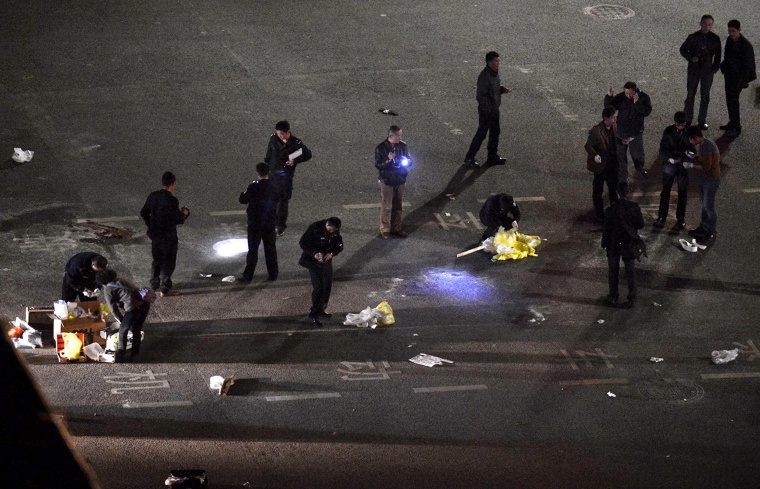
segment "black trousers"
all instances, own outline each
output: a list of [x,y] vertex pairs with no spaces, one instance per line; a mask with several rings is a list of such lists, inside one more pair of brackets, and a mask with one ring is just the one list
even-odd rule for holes
[[705,124],[710,98],[710,93],[714,75],[711,70],[702,73],[699,69],[689,68],[687,72],[687,95],[684,104],[684,111],[686,115],[687,121],[692,122],[693,118],[695,99],[698,87],[700,92],[700,103],[698,116],[697,120],[699,124]]
[[677,182],[677,190],[678,194],[676,212],[676,217],[679,222],[683,222],[685,218],[686,207],[687,203],[688,179],[688,172],[682,165],[663,162],[663,172],[662,189],[658,213],[658,217],[663,219],[667,218],[670,202],[670,194],[674,182]]
[[621,258],[624,264],[625,271],[624,273],[628,288],[628,294],[627,298],[629,302],[635,302],[637,297],[637,290],[635,276],[635,258],[623,258],[618,254],[608,254],[608,272],[609,298],[617,300],[619,296],[618,289],[620,262]]
[[619,176],[617,164],[608,164],[604,171],[600,173],[595,173],[592,185],[592,200],[594,211],[594,216],[598,219],[603,219],[604,215],[604,210],[603,195],[604,185],[606,182],[608,191],[610,204],[617,201],[618,197],[616,192]]
[[312,304],[309,316],[311,318],[317,318],[319,314],[325,310],[329,301],[331,293],[333,273],[332,262],[328,262],[309,269],[310,276],[312,284]]
[[150,304],[145,303],[138,308],[128,311],[124,315],[119,328],[118,353],[123,356],[126,353],[128,333],[131,331],[133,335],[131,353],[132,358],[139,354],[141,345],[141,333],[144,323],[147,318],[150,308]]
[[167,234],[152,237],[152,277],[150,280],[150,285],[154,290],[158,289],[163,292],[169,291],[173,286],[171,278],[176,267],[176,258],[178,250],[178,238],[176,234]]
[[246,261],[246,266],[242,276],[248,281],[253,277],[258,261],[258,253],[261,242],[263,242],[264,253],[268,276],[271,280],[275,280],[278,276],[278,264],[276,244],[276,232],[275,228],[262,229],[249,224],[248,231],[248,251]]
[[276,203],[276,228],[278,232],[283,232],[287,227],[287,222],[289,211],[289,201],[292,197],[293,185],[293,179],[285,175],[280,175],[274,174],[270,176],[270,184],[274,186],[277,194]]
[[474,159],[487,135],[489,138],[487,146],[488,161],[495,159],[498,155],[498,149],[500,130],[500,118],[499,111],[491,112],[484,112],[478,108],[479,120],[478,128],[472,140],[465,159]]
[[740,95],[743,88],[741,81],[734,77],[726,76],[725,79],[725,93],[727,108],[729,119],[728,125],[734,129],[741,129],[740,108]]

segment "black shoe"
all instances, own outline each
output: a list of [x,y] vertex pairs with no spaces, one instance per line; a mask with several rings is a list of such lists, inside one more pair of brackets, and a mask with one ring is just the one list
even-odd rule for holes
[[649,177],[648,176],[648,172],[645,168],[641,167],[643,168],[637,168],[636,170],[645,178]]
[[408,232],[407,232],[403,230],[400,230],[392,232],[393,235],[398,237],[401,238],[406,238],[409,236]]
[[733,127],[729,122],[728,124],[722,125],[718,128],[722,131],[727,131],[733,129]]
[[325,312],[324,310],[320,312],[319,311],[318,317],[330,318],[332,317],[332,313]]
[[704,236],[705,234],[704,230],[701,228],[696,228],[688,231],[688,235],[696,238]]
[[477,162],[472,158],[465,158],[464,162],[464,166],[466,167],[473,168],[479,168],[479,166]]
[[623,304],[622,307],[628,309],[635,307],[636,301],[634,300],[629,300]]
[[322,323],[319,321],[318,317],[310,317],[310,321],[313,326],[318,327],[322,327]]
[[489,158],[487,162],[488,165],[505,165],[506,163],[506,158],[498,157],[500,156],[494,156],[496,157]]
[[242,275],[237,279],[241,282],[245,283],[249,283],[252,281],[252,277],[246,276],[247,275]]
[[704,123],[702,123],[695,126],[698,127],[701,131],[705,131],[709,129],[709,128],[708,124]]
[[679,230],[679,231],[685,229],[686,226],[684,221],[680,220],[678,220],[674,226],[674,229]]
[[613,298],[608,296],[605,300],[605,304],[609,306],[616,307],[618,306],[618,300],[617,298]]
[[277,237],[281,237],[283,236],[285,232],[285,228],[277,228],[276,231],[276,235]]
[[665,226],[666,220],[665,218],[660,217],[656,219],[653,225],[654,227],[661,228]]
[[276,281],[278,277],[276,275],[274,276],[268,276],[267,281]]
[[697,243],[704,246],[709,244],[715,238],[715,234],[705,234],[696,238]]

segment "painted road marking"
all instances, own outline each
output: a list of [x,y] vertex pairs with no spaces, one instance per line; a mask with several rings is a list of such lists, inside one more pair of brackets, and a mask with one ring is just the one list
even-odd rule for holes
[[710,374],[701,374],[701,378],[704,380],[717,379],[722,379],[745,378],[760,378],[760,372],[746,372],[744,373],[732,373]]
[[593,379],[577,380],[559,381],[558,384],[561,385],[571,386],[582,385],[603,385],[628,384],[630,379],[620,378],[609,378],[607,379]]
[[742,189],[742,192],[745,193],[760,193],[760,188],[750,188],[746,189]]
[[243,215],[247,214],[245,209],[241,210],[225,211],[210,211],[208,214],[211,216],[230,216]]
[[414,388],[412,389],[414,393],[434,393],[443,392],[462,391],[485,390],[489,388],[485,385],[465,385],[461,386],[450,386],[432,387]]
[[138,221],[141,219],[139,216],[114,216],[112,217],[84,218],[80,218],[75,221],[78,224],[90,222],[99,222],[103,221],[108,222],[115,222]]
[[147,402],[143,403],[135,402],[128,402],[123,403],[123,408],[146,408],[165,407],[188,406],[194,405],[191,401],[177,401],[155,402]]
[[277,401],[304,400],[312,399],[331,398],[339,398],[342,396],[338,393],[313,393],[311,394],[283,395],[275,396],[266,396],[265,399],[270,402]]
[[[381,203],[377,203],[361,204],[345,204],[341,206],[345,209],[369,209],[380,208]],[[402,202],[402,207],[411,207],[411,202]]]
[[[514,201],[517,202],[546,202],[546,198],[543,196],[534,196],[532,197],[514,197]],[[477,199],[477,202],[482,203],[483,203],[488,199]]]

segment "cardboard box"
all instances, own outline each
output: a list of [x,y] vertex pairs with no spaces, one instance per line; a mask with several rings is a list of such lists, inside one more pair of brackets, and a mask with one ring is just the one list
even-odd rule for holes
[[52,307],[30,306],[26,306],[26,323],[33,327],[47,327],[53,325],[53,314],[54,310]]
[[53,324],[53,333],[56,338],[58,334],[65,332],[70,332],[85,333],[87,342],[85,345],[93,341],[98,343],[102,346],[105,346],[105,339],[101,338],[100,331],[104,329],[106,325],[105,321],[100,315],[100,304],[98,300],[91,301],[79,302],[76,305],[99,316],[94,318],[88,317],[69,319],[61,319],[55,318]]
[[70,359],[63,355],[64,351],[64,347],[65,343],[62,334],[55,334],[56,342],[56,352],[59,363],[76,363],[85,362],[87,358],[84,353],[84,347],[85,335],[82,333],[77,333],[77,335],[84,345],[80,351],[80,357],[76,359]]

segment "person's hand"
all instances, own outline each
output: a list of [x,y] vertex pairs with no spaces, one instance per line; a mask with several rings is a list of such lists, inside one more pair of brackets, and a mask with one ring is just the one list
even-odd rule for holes
[[637,103],[640,97],[639,96],[639,92],[634,92],[632,99],[634,103]]
[[93,297],[93,292],[88,289],[84,289],[82,293],[84,296],[88,298]]
[[290,160],[286,161],[285,165],[288,166],[293,166],[295,162],[293,161],[295,160],[289,159]]
[[607,95],[611,97],[614,96],[613,88],[610,86],[608,89]]
[[514,220],[511,225],[513,229],[517,230],[518,228],[518,222],[515,220]]
[[500,87],[502,92],[500,93],[505,94],[509,93],[514,89],[502,86]]
[[600,155],[596,155],[594,158],[594,161],[597,163],[602,163],[602,159]]
[[683,162],[683,163],[684,168],[689,169],[694,168],[695,164],[687,161]]
[[318,253],[315,253],[314,257],[317,261],[322,262],[323,260],[323,254],[320,252],[316,252]]
[[691,58],[691,60],[693,63],[697,63],[699,61],[699,57],[695,56]]
[[188,208],[183,206],[181,209],[181,213],[186,216],[188,216],[190,212]]
[[325,262],[329,262],[331,261],[333,257],[332,253],[329,253],[324,256],[324,260]]
[[392,151],[388,153],[388,159],[389,161],[393,161],[395,158],[395,152]]

